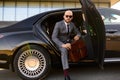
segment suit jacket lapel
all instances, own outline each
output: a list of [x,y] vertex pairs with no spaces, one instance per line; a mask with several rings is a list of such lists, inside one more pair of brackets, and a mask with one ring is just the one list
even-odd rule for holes
[[64,20],[62,22],[62,26],[61,26],[63,29],[64,30],[67,32],[66,26]]
[[71,31],[72,27],[72,26],[71,22],[69,26],[69,31]]

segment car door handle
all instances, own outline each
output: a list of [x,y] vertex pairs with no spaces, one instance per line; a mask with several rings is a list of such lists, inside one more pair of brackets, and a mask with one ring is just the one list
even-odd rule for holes
[[113,34],[114,33],[118,32],[118,30],[116,29],[107,29],[106,32],[107,33]]

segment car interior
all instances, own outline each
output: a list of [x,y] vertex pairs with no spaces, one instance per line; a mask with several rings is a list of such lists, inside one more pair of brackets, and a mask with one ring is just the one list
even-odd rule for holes
[[[43,20],[41,24],[43,25],[41,26],[43,30],[50,39],[51,39],[52,34],[54,27],[56,23],[57,22],[63,20],[64,11],[60,11],[60,12],[51,13],[46,15]],[[83,23],[82,12],[79,10],[80,11],[76,10],[74,11],[73,12],[73,20],[72,21],[78,29],[82,35],[83,36],[86,34],[83,32],[84,26],[83,28]],[[82,49],[81,51],[80,54],[81,52],[86,53],[86,49],[85,44],[84,42],[80,42],[80,46],[82,44],[84,44],[81,49]],[[74,49],[73,53],[75,51]]]
[[[49,37],[50,39],[55,25],[56,23],[57,22],[63,20],[64,11],[61,11],[59,12],[52,13],[46,16],[45,15],[45,19],[43,19],[42,24],[42,26],[41,26],[44,32],[45,30],[46,33]],[[73,20],[72,21],[79,30],[81,33],[82,33],[83,26],[82,28],[83,24],[82,13],[81,11],[73,11],[74,17],[73,15]]]

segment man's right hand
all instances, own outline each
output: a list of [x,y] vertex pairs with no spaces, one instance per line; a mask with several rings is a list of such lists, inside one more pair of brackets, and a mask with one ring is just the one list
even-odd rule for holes
[[71,49],[71,44],[69,43],[65,43],[67,44],[62,44],[62,47],[68,49],[68,50]]

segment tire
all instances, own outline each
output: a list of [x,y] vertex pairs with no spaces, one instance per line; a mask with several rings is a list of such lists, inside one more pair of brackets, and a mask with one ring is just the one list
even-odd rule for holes
[[47,74],[51,68],[51,60],[48,52],[43,48],[39,46],[33,45],[27,45],[29,46],[25,46],[20,49],[17,53],[14,59],[13,65],[15,70],[15,71],[18,75],[19,76],[24,80],[39,80],[39,79],[41,80],[47,76]]

